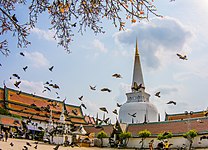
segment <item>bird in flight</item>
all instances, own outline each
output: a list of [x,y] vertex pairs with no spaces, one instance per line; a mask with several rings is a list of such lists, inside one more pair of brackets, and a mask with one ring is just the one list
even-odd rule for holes
[[118,103],[117,102],[117,107],[121,107],[122,105]]
[[116,73],[111,76],[117,78],[122,78],[121,74],[118,74]]
[[100,111],[101,110],[108,113],[108,110],[104,107],[100,107]]
[[160,98],[161,96],[160,97],[160,92],[156,92],[155,95],[156,96]]
[[132,90],[138,91],[139,89],[144,88],[145,90],[145,88],[142,84],[142,83],[138,85],[135,81],[134,83],[134,87],[133,85]]
[[29,66],[25,66],[24,68],[23,66],[23,69],[26,73],[26,70],[28,67]]
[[18,74],[14,74],[12,75],[18,79],[20,79],[20,76]]
[[136,117],[136,113],[131,114],[129,113],[127,114],[135,118]]
[[83,95],[77,98],[80,99],[78,100],[82,101]]
[[176,55],[180,58],[178,59],[187,60],[188,60],[186,55],[182,55],[178,53]]
[[24,56],[26,55],[22,52],[20,52],[20,55]]
[[114,114],[118,115],[118,113],[116,109],[114,109],[113,112]]
[[54,66],[52,66],[48,69],[51,71],[53,70]]
[[82,103],[80,106],[81,106],[86,109],[88,108],[86,107],[85,104]]
[[96,90],[96,86],[91,86],[90,84],[90,89],[92,90]]
[[176,105],[176,102],[174,101],[170,101],[166,103],[168,104],[172,104]]
[[107,88],[102,88],[101,91],[104,91],[111,92],[111,90]]
[[22,81],[17,81],[14,83],[15,87],[19,88],[19,86],[21,82]]

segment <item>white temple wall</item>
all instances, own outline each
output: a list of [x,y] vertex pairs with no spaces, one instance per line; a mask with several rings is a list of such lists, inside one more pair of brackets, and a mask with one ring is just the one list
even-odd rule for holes
[[[173,138],[169,139],[169,143],[170,143],[174,144],[170,147],[173,148],[175,148],[182,147],[184,143],[188,148],[189,144],[188,140],[184,138],[181,136],[179,137],[171,137]],[[195,136],[192,147],[203,148],[208,147],[208,139],[202,139],[200,142],[200,139],[201,135],[196,137]],[[132,148],[141,148],[142,143],[140,143],[141,139],[142,138],[130,138],[128,143],[127,147]],[[145,148],[149,148],[149,142],[153,139],[154,139],[153,147],[156,148],[158,143],[161,142],[156,138],[148,138],[144,140],[144,146]],[[208,136],[208,135],[204,135],[207,136]]]

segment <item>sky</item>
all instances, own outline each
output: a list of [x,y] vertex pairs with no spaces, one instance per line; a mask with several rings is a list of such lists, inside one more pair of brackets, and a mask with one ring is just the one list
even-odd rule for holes
[[[94,116],[98,113],[101,119],[104,113],[98,109],[105,106],[109,112],[106,116],[111,118],[114,123],[116,116],[111,112],[115,109],[119,109],[116,105],[116,103],[122,104],[126,102],[126,93],[131,91],[131,88],[136,38],[138,39],[138,43],[141,62],[145,87],[146,92],[151,95],[150,100],[157,108],[163,121],[165,112],[169,114],[182,113],[185,111],[201,111],[206,109],[208,105],[207,84],[208,86],[208,69],[206,64],[208,64],[208,41],[208,32],[207,28],[208,24],[208,0],[177,0],[170,2],[170,0],[153,0],[156,6],[159,14],[163,15],[162,19],[151,15],[149,21],[144,21],[133,23],[126,23],[125,31],[120,31],[109,21],[104,21],[102,24],[106,33],[96,35],[88,29],[82,36],[77,30],[74,31],[75,35],[70,46],[72,53],[68,54],[63,48],[57,45],[56,41],[52,38],[53,32],[48,30],[49,27],[47,15],[43,15],[39,18],[37,26],[31,32],[29,40],[33,43],[26,48],[17,48],[17,42],[16,38],[6,34],[5,37],[9,37],[9,47],[11,52],[7,58],[0,54],[0,62],[2,65],[0,68],[0,87],[3,87],[4,80],[8,88],[19,90],[13,85],[16,80],[14,77],[10,79],[13,73],[18,74],[21,78],[20,90],[29,93],[34,93],[37,95],[61,101],[66,98],[66,103],[74,105],[86,104],[87,110],[83,109],[84,114]],[[45,82],[50,80],[60,86],[61,89],[49,91],[42,93]],[[181,60],[175,55],[178,53],[188,56],[188,60]],[[16,15],[18,19],[25,16],[20,8]],[[118,73],[122,75],[122,79],[112,78],[113,73]],[[105,87],[112,89],[110,93],[99,91]],[[153,96],[158,90],[162,93],[160,98]],[[171,100],[175,101],[177,105],[167,105],[166,103]],[[95,91],[90,90],[89,85],[97,87]],[[83,96],[82,103],[77,97]],[[60,98],[57,98],[55,91],[59,93]],[[28,66],[26,72],[21,68]],[[47,68],[54,66],[52,72]],[[20,51],[24,53],[24,57],[20,55]]]

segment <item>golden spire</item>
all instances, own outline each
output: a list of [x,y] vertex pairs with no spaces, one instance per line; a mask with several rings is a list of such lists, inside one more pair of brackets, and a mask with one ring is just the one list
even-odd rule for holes
[[139,55],[138,48],[137,37],[136,39],[136,50],[135,55]]

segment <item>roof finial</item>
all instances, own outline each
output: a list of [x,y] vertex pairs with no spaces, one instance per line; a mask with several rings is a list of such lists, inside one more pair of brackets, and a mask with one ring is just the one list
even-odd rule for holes
[[137,38],[136,39],[136,50],[135,55],[139,55],[138,49],[138,45]]

